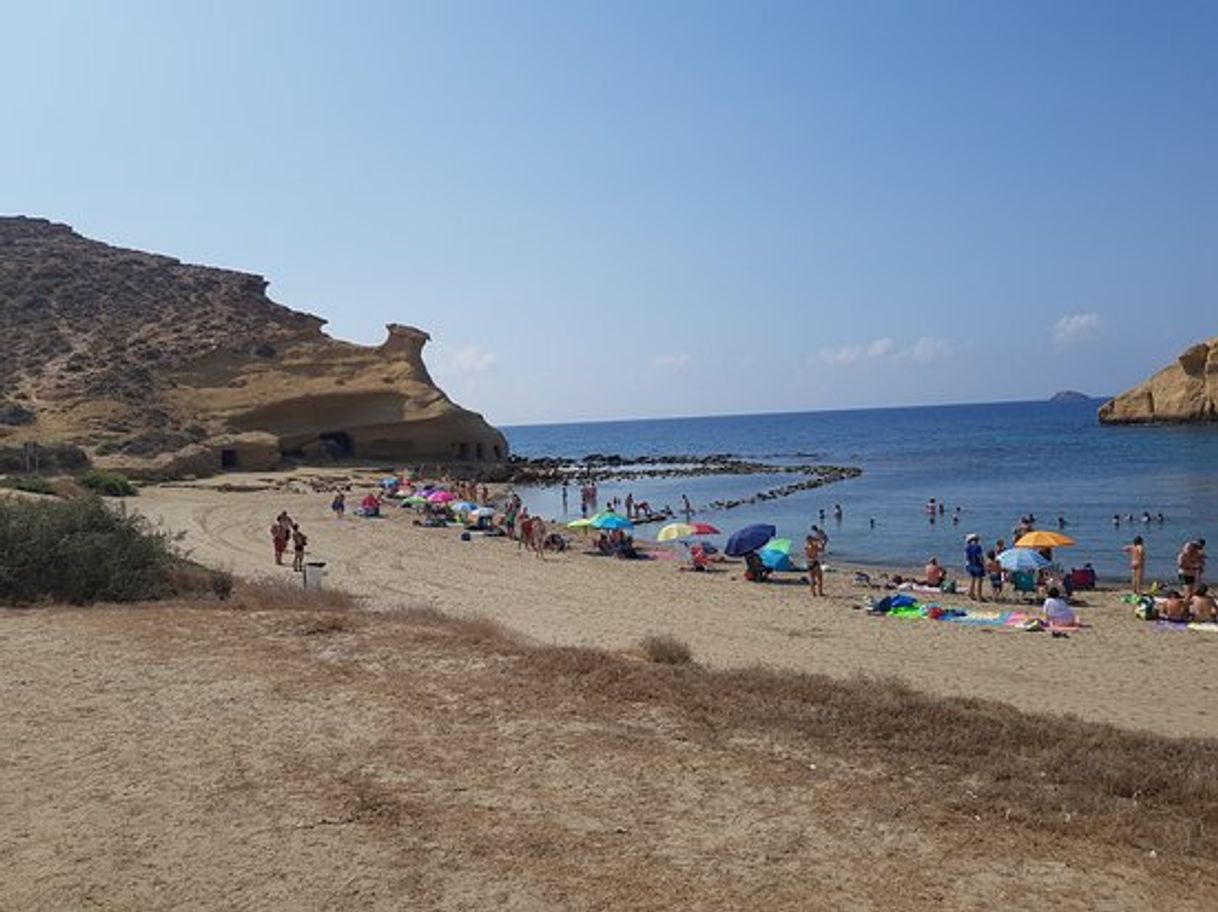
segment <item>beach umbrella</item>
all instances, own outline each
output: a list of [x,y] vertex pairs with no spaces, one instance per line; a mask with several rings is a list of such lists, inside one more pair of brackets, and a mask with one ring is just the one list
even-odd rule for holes
[[435,504],[439,504],[448,503],[456,499],[456,495],[448,491],[441,490],[434,492],[427,496],[427,502]]
[[612,512],[599,513],[590,523],[593,528],[604,530],[626,530],[633,529],[634,525],[631,521],[620,515]]
[[661,528],[657,535],[657,541],[663,542],[676,540],[697,534],[695,529],[691,524],[683,523],[670,523]]
[[697,523],[670,523],[661,528],[657,536],[657,541],[665,542],[697,535],[708,535],[719,534],[719,529],[707,523],[695,522]]
[[1051,562],[1039,554],[1036,550],[1020,546],[1006,550],[997,555],[998,562],[1005,569],[1015,571],[1037,571],[1051,566]]
[[496,511],[490,507],[481,507],[472,511],[471,515],[475,517],[493,517]]
[[784,538],[774,538],[765,544],[763,548],[758,551],[758,555],[765,566],[773,570],[791,570],[795,569],[790,557],[791,540]]
[[582,518],[573,521],[567,524],[567,527],[572,529],[587,528],[591,526],[593,521],[591,518]]
[[1014,542],[1015,547],[1022,548],[1047,548],[1068,547],[1075,544],[1074,539],[1061,533],[1037,530],[1027,533]]
[[459,501],[461,502],[451,503],[448,507],[454,512],[469,512],[477,509],[477,505],[467,501]]
[[728,556],[738,557],[759,549],[775,536],[776,529],[773,525],[765,524],[754,524],[739,530],[730,536],[726,545],[725,551]]
[[405,497],[401,502],[403,506],[419,506],[427,503],[426,498],[416,495]]

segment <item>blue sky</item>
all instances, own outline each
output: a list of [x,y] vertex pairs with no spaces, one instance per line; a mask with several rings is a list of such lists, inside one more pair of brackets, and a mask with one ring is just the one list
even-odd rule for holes
[[413,323],[433,333],[432,373],[456,399],[500,423],[1037,398],[1068,386],[1097,394],[1119,392],[1218,328],[1218,4],[1206,2],[677,2],[19,3],[0,0],[0,67],[7,87],[0,150],[0,212],[48,216],[102,240],[266,275],[276,301],[328,317],[335,336],[378,343],[386,321]]

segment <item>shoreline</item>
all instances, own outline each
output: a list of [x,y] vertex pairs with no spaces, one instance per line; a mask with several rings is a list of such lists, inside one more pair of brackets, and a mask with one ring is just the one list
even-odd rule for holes
[[[1014,630],[994,631],[934,622],[905,623],[855,610],[864,596],[880,593],[852,585],[853,561],[834,564],[845,572],[826,574],[827,599],[813,599],[794,572],[763,586],[742,581],[738,564],[720,566],[710,573],[678,573],[676,560],[624,561],[586,556],[577,548],[541,560],[505,539],[461,541],[457,528],[415,528],[408,510],[383,519],[331,518],[327,495],[271,491],[230,493],[204,488],[148,488],[128,506],[185,534],[184,544],[196,559],[246,577],[293,576],[272,564],[268,528],[278,511],[287,508],[310,537],[310,559],[326,562],[326,585],[356,594],[374,612],[424,607],[464,617],[487,617],[538,643],[593,646],[630,653],[645,636],[668,633],[689,644],[696,660],[714,668],[765,666],[786,670],[823,672],[838,677],[896,678],[917,689],[941,695],[974,696],[1173,736],[1218,737],[1218,715],[1208,712],[1218,691],[1210,673],[1217,639],[1201,631],[1162,632],[1136,619],[1114,590],[1087,593],[1079,615],[1090,627],[1065,639]],[[1179,680],[1197,681],[1193,699],[1179,700]],[[959,595],[949,603],[967,608],[967,600]]]

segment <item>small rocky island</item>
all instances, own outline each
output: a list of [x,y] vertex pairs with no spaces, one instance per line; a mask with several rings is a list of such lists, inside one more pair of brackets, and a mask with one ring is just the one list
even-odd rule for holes
[[1052,403],[1075,403],[1091,401],[1092,397],[1078,391],[1072,390],[1064,390],[1056,393],[1048,399]]
[[1190,347],[1173,362],[1142,383],[1107,402],[1099,409],[1099,421],[1110,424],[1127,424],[1161,422],[1193,423],[1218,421],[1218,337]]

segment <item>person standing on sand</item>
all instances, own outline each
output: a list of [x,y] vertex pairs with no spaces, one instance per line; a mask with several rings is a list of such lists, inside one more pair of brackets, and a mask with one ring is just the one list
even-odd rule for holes
[[683,507],[682,509],[687,525],[690,521],[693,513],[693,509],[688,497],[686,494],[682,494]]
[[625,503],[626,519],[634,519],[634,500],[632,492],[628,492],[625,499]]
[[277,520],[270,528],[270,532],[273,544],[275,565],[282,565],[283,561],[283,555],[285,551],[289,540],[290,534],[285,528],[282,522]]
[[965,539],[965,557],[966,561],[965,568],[970,580],[969,585],[968,598],[977,601],[985,601],[983,594],[983,582],[985,575],[984,556],[979,537],[976,533],[970,533]]
[[1131,582],[1133,593],[1138,596],[1142,595],[1145,554],[1144,542],[1142,536],[1136,536],[1130,545],[1124,546],[1123,550],[1130,556]]
[[825,597],[823,586],[824,576],[822,564],[822,559],[824,551],[824,545],[816,535],[809,534],[805,540],[805,554],[807,561],[807,568],[810,591],[813,596]]
[[307,543],[307,539],[297,523],[292,525],[292,540],[294,548],[293,570],[299,572],[303,572],[304,566],[305,551]]
[[1184,545],[1177,558],[1179,582],[1186,587],[1185,598],[1190,598],[1194,593],[1200,569],[1203,562],[1197,542],[1188,540]]
[[345,513],[345,497],[344,493],[340,491],[334,497],[331,504],[331,508],[335,515],[335,519],[342,519]]

